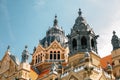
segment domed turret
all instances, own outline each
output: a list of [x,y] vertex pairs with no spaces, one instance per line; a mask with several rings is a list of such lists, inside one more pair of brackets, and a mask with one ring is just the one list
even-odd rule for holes
[[74,30],[77,31],[86,31],[84,30],[88,31],[86,30],[91,30],[91,29],[84,18],[83,19],[81,9],[79,9],[78,14],[79,15],[75,21],[75,23],[73,27]]
[[79,8],[78,14],[79,14],[76,20],[75,21],[75,25],[74,23],[72,30],[71,28],[71,32],[68,36],[70,52],[70,55],[80,52],[86,52],[86,48],[89,52],[92,51],[93,51],[97,53],[97,39],[99,36],[94,33],[94,32],[87,23],[86,21],[82,16],[81,8],[80,10]]
[[[40,43],[44,48],[47,44],[48,46],[55,40],[57,40],[61,45],[61,46],[65,47],[66,45],[67,40],[68,41],[66,36],[65,35],[65,34],[62,28],[59,27],[58,24],[57,16],[55,14],[54,24],[53,22],[53,27],[49,29],[46,33],[46,37],[43,38],[40,42]],[[47,42],[47,43],[46,44],[46,42]]]

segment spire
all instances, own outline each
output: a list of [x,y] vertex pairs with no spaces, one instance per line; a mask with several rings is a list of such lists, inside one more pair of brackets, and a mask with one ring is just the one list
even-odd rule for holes
[[55,15],[54,24],[55,25],[52,25],[56,27],[58,24],[57,15]]
[[6,54],[10,54],[10,45],[8,45],[7,50],[6,52],[8,53]]
[[8,45],[7,50],[8,51],[10,51],[10,45]]
[[79,9],[78,14],[80,17],[82,13],[80,8]]
[[46,49],[48,47],[48,43],[46,38],[45,45]]
[[34,45],[33,54],[36,50],[36,47]]

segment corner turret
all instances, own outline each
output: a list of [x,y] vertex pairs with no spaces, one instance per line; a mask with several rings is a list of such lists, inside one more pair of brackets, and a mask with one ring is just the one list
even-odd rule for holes
[[86,52],[87,49],[90,53],[90,51],[95,51],[93,52],[97,53],[97,39],[99,36],[95,34],[91,27],[90,28],[89,23],[88,25],[86,21],[82,16],[81,8],[80,10],[79,8],[78,15],[78,16],[76,20],[75,21],[75,25],[74,23],[72,30],[71,28],[71,32],[68,36],[68,41],[69,39],[68,43],[69,42],[70,55],[72,55],[79,52]]

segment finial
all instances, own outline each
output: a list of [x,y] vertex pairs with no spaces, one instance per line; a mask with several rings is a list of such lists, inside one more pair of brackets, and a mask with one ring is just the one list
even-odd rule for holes
[[11,49],[10,48],[10,45],[8,45],[7,50]]
[[57,26],[58,21],[57,20],[57,15],[55,13],[54,25],[52,26]]
[[79,12],[78,13],[80,17],[82,13],[80,7],[79,10]]
[[117,34],[115,33],[117,32],[113,31],[113,35]]
[[56,20],[57,16],[55,13],[55,18]]
[[25,49],[29,48],[27,47],[29,46],[25,45]]
[[33,52],[37,51],[36,50],[36,47],[34,46]]
[[39,44],[41,44],[41,40],[39,40]]

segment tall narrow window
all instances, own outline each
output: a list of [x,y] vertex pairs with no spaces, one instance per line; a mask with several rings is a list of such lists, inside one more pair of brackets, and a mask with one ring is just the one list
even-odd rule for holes
[[37,60],[38,60],[36,55],[36,62],[37,64]]
[[87,47],[87,39],[83,36],[81,39],[81,41],[82,49],[86,49]]
[[40,59],[40,55],[38,55],[38,62],[42,61]]
[[56,59],[56,53],[54,53],[54,59]]
[[52,59],[52,53],[50,53],[50,59]]
[[77,40],[75,39],[73,39],[72,44],[73,49],[76,50],[77,50]]
[[94,48],[94,40],[92,38],[91,43],[92,48]]
[[54,51],[54,59],[56,59],[56,51]]
[[58,59],[60,59],[60,53],[58,53]]

